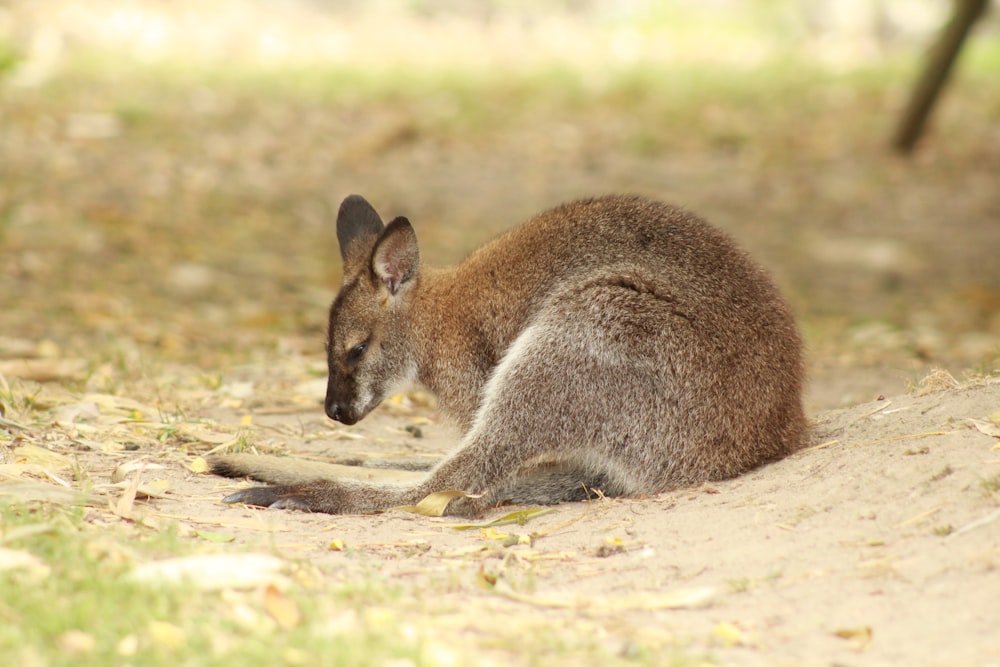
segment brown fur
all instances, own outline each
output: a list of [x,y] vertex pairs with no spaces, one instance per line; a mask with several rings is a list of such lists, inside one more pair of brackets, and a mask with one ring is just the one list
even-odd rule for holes
[[806,424],[801,401],[803,378],[800,339],[791,313],[769,278],[728,237],[687,211],[636,196],[612,196],[567,204],[541,214],[486,245],[457,266],[440,271],[421,267],[413,227],[402,217],[385,226],[362,197],[345,199],[338,217],[338,237],[345,269],[344,283],[331,308],[328,347],[330,377],[326,405],[330,417],[352,424],[403,385],[417,380],[433,392],[464,429],[463,442],[418,484],[398,485],[345,479],[269,477],[265,461],[214,459],[213,471],[230,476],[249,476],[281,485],[250,488],[227,497],[226,501],[335,513],[366,513],[415,502],[435,491],[459,489],[482,497],[455,499],[448,513],[474,514],[502,502],[550,503],[585,497],[594,488],[608,495],[653,494],[682,485],[730,477],[795,450],[805,441]]

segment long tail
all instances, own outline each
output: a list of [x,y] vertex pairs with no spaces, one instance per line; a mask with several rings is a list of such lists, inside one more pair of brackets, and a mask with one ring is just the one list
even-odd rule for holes
[[248,477],[255,480],[276,485],[291,485],[315,481],[348,478],[370,480],[404,481],[420,478],[424,475],[404,470],[352,466],[313,461],[305,459],[247,454],[231,454],[210,457],[208,461],[212,474],[233,478]]

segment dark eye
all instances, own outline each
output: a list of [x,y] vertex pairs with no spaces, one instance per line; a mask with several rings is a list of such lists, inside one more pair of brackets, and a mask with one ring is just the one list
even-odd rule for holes
[[357,345],[347,352],[345,359],[345,363],[348,365],[354,365],[358,363],[364,355],[369,346],[369,341],[367,340]]

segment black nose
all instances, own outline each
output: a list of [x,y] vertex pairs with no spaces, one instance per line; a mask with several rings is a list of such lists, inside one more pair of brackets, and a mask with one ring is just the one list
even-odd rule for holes
[[335,401],[327,401],[325,404],[325,411],[328,417],[346,425],[351,425],[357,422],[358,419],[353,410],[346,406],[342,405]]

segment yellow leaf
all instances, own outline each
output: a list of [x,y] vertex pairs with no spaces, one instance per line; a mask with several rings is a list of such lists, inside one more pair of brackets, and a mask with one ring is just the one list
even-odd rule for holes
[[873,630],[868,626],[856,628],[847,628],[837,629],[833,634],[841,639],[850,640],[856,643],[859,648],[864,648],[871,640],[873,636]]
[[267,585],[264,591],[264,607],[268,613],[282,629],[289,629],[296,626],[299,622],[301,615],[297,604],[283,593],[273,583]]
[[205,458],[200,456],[196,456],[188,467],[190,471],[196,474],[204,474],[208,473],[210,469]]
[[61,351],[57,343],[49,339],[43,339],[36,344],[35,353],[38,357],[47,358],[55,358],[61,356]]
[[626,544],[623,539],[616,537],[606,537],[604,541],[606,545],[618,547],[622,547]]
[[328,544],[328,549],[332,551],[344,551],[346,548],[346,544],[343,540],[339,539],[334,539]]
[[414,513],[426,516],[438,517],[443,515],[446,510],[448,505],[454,498],[467,496],[466,492],[455,490],[431,493],[414,506],[399,506],[392,509]]
[[66,468],[71,466],[71,460],[67,457],[51,451],[43,447],[28,444],[20,446],[13,450],[14,462],[40,465],[45,467],[54,468]]
[[712,630],[712,637],[726,646],[743,645],[747,644],[747,638],[744,632],[738,627],[730,623],[720,622]]
[[152,481],[140,484],[137,489],[137,497],[146,498],[163,498],[167,497],[166,493],[169,489],[170,484],[168,479],[158,479]]
[[240,422],[241,426],[251,426],[253,422],[253,415],[249,414],[241,416]]
[[186,638],[184,630],[178,626],[164,621],[152,620],[147,627],[147,632],[154,645],[169,649],[177,649],[183,646]]
[[510,534],[501,532],[492,527],[481,529],[481,534],[483,539],[492,540],[502,540],[507,538]]
[[364,617],[367,622],[374,625],[388,625],[395,626],[397,623],[396,616],[392,610],[385,607],[367,607],[364,611]]
[[121,481],[110,486],[122,489],[126,493],[134,486],[134,492],[135,498],[143,499],[154,498],[165,498],[169,496],[165,495],[169,488],[169,480],[165,479],[154,480],[149,482],[143,482],[135,485],[138,476],[131,481]]

